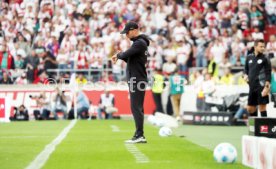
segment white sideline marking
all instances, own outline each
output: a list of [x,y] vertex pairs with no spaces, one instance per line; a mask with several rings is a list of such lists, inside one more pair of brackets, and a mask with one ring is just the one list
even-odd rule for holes
[[115,125],[111,125],[110,127],[111,127],[113,132],[120,132],[120,131],[119,127]]
[[73,128],[77,121],[76,120],[72,120],[69,125],[54,139],[51,143],[47,145],[44,149],[25,169],[39,169],[43,167],[43,166],[46,162],[51,154],[52,153],[53,153],[57,145],[61,143],[61,142],[67,135],[72,128]]
[[148,163],[150,162],[149,158],[145,155],[133,144],[125,144],[125,145],[127,149],[135,158],[137,163]]

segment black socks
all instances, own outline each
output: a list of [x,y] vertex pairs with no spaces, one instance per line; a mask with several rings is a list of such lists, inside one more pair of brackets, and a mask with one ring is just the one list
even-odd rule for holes
[[[267,111],[264,111],[260,112],[261,116],[262,117],[267,117]],[[250,116],[253,117],[257,117],[258,114],[256,110],[254,113],[250,113]]]
[[256,110],[254,113],[250,113],[250,116],[253,117],[257,117],[258,114]]
[[262,111],[261,113],[261,117],[267,117],[267,111]]

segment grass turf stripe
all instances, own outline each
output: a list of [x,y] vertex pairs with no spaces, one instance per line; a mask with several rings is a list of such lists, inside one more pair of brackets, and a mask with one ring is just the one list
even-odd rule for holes
[[133,144],[125,144],[125,145],[127,149],[135,158],[137,163],[146,163],[150,162],[149,158],[145,155]]
[[120,128],[119,127],[115,125],[111,125],[110,127],[111,127],[113,132],[120,132]]
[[49,157],[54,151],[57,145],[61,143],[62,141],[66,136],[72,128],[73,128],[77,121],[75,120],[74,120],[70,122],[70,123],[51,143],[47,145],[44,149],[29,165],[29,166],[26,167],[26,169],[39,169],[45,164]]

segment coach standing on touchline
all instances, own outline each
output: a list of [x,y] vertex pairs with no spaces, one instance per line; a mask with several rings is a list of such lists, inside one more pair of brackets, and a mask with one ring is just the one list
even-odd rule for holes
[[256,40],[254,44],[254,52],[249,54],[246,59],[245,68],[245,75],[244,77],[246,81],[248,81],[249,86],[249,90],[248,105],[247,109],[251,116],[257,116],[257,110],[256,106],[258,105],[259,109],[260,112],[262,117],[267,117],[266,104],[270,103],[269,102],[269,97],[271,74],[271,64],[269,59],[264,56],[265,46],[265,42],[262,40]]
[[114,65],[119,58],[127,63],[127,79],[129,87],[130,99],[131,109],[135,122],[136,130],[132,139],[125,141],[125,143],[145,143],[147,142],[144,136],[144,110],[143,106],[146,87],[147,83],[147,79],[146,66],[148,54],[149,38],[145,35],[139,33],[139,27],[137,23],[133,22],[128,22],[125,27],[121,34],[126,34],[127,38],[129,38],[133,42],[130,48],[124,52],[120,52],[112,56],[112,61]]

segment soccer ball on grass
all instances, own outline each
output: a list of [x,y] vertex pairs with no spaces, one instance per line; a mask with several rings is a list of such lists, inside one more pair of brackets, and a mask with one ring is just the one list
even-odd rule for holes
[[172,135],[172,130],[168,127],[161,127],[159,131],[159,135],[162,137],[168,137],[168,136]]
[[219,163],[234,163],[237,159],[237,151],[235,147],[229,143],[222,143],[218,144],[215,148],[213,153],[214,157],[215,160]]

